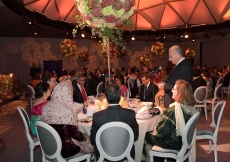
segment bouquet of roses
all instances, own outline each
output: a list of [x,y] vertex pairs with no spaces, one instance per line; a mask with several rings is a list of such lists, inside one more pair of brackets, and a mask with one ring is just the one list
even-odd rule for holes
[[156,54],[160,56],[164,54],[163,53],[165,52],[165,47],[163,43],[161,42],[157,42],[153,44],[151,48],[151,53],[152,51],[155,55]]
[[84,51],[80,53],[79,56],[80,60],[83,61],[87,61],[89,56],[89,54],[85,51]]
[[191,48],[189,48],[185,50],[185,57],[188,59],[196,57],[195,56],[195,51],[190,49]]
[[77,52],[78,47],[75,41],[74,41],[70,39],[65,39],[60,43],[59,50],[60,52],[62,57],[64,58],[68,58],[69,59],[74,56]]
[[140,63],[147,66],[150,64],[150,58],[146,55],[144,55],[140,57]]
[[[80,11],[80,15],[76,16],[78,22],[77,29],[78,27],[82,28],[86,26],[90,27],[92,29],[92,33],[93,35],[97,35],[102,38],[104,43],[107,37],[108,38],[116,45],[120,45],[122,40],[122,31],[120,27],[125,26],[131,26],[132,22],[130,18],[133,14],[135,7],[135,0],[76,0],[78,9]],[[73,31],[73,35],[75,35],[77,31],[75,28]]]

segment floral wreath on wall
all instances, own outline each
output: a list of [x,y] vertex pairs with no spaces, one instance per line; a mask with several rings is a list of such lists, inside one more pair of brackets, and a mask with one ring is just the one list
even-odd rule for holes
[[142,65],[146,65],[146,66],[150,65],[150,58],[146,55],[144,55],[140,57],[140,62]]
[[165,45],[161,42],[156,42],[152,45],[151,50],[151,52],[157,55],[162,56],[164,54],[165,50]]
[[187,59],[191,59],[195,57],[195,55],[196,55],[194,50],[192,50],[189,48],[188,47],[185,51],[185,56]]
[[78,46],[75,41],[74,41],[70,39],[65,39],[62,41],[61,42],[59,46],[59,50],[61,55],[61,57],[66,58],[70,60],[72,56],[73,57],[77,52]]
[[[101,52],[103,56],[103,57],[107,58],[108,57],[107,52],[107,44],[106,43],[102,43],[101,46]],[[117,52],[115,47],[114,47],[112,43],[111,42],[109,46],[110,54],[110,58],[113,58],[116,52]]]
[[123,26],[127,26],[131,27],[132,22],[131,17],[133,14],[135,7],[135,0],[76,0],[76,4],[80,13],[81,14],[76,16],[76,17],[78,24],[71,34],[76,35],[77,31],[77,28],[91,27],[92,35],[98,36],[102,38],[104,43],[108,40],[113,42],[116,46],[118,45],[122,45],[122,32],[123,32],[121,28]]
[[118,56],[122,56],[123,57],[128,54],[127,53],[127,52],[125,48],[121,47],[118,51],[117,54]]
[[79,57],[81,61],[87,61],[89,56],[89,54],[85,51],[81,52],[80,51]]

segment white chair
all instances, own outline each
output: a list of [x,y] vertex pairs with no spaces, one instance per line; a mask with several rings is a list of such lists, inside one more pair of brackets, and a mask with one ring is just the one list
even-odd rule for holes
[[194,96],[196,103],[194,106],[198,108],[204,107],[202,108],[204,108],[206,120],[207,120],[207,110],[206,105],[207,107],[206,102],[206,100],[208,92],[207,87],[205,86],[201,86],[197,88],[194,93]]
[[165,158],[165,161],[167,161],[166,157],[167,158],[171,158],[176,159],[177,162],[182,162],[188,158],[189,156],[189,161],[191,162],[191,159],[192,145],[195,144],[195,138],[194,134],[196,126],[197,121],[200,114],[200,112],[197,112],[192,116],[186,124],[182,135],[182,148],[179,150],[175,150],[162,148],[158,146],[153,146],[151,150],[149,151],[150,161],[151,162],[153,162],[153,157],[155,156]]
[[212,105],[212,111],[213,113],[214,106],[218,101],[219,103],[219,99],[221,94],[222,86],[222,84],[220,84],[216,87],[215,88],[214,93],[214,97],[211,99],[206,99],[206,103],[208,103]]
[[213,112],[212,113],[212,124],[213,125],[209,126],[202,127],[202,129],[197,128],[196,137],[197,140],[207,139],[209,140],[209,144],[210,152],[212,152],[212,143],[213,141],[214,149],[214,154],[215,162],[219,161],[218,160],[217,153],[217,137],[220,124],[222,117],[223,111],[225,107],[226,103],[226,101],[221,101],[217,103]]
[[96,92],[97,90],[96,98],[97,98],[102,95],[103,87],[103,82],[101,82],[97,85]]
[[17,107],[19,114],[20,115],[24,125],[25,131],[26,136],[29,143],[30,155],[30,162],[33,162],[34,160],[34,149],[36,145],[37,147],[40,143],[38,139],[36,138],[32,139],[30,134],[29,131],[30,127],[29,129],[30,121],[28,115],[24,108],[23,108],[19,106],[20,107]]
[[30,104],[32,110],[32,106],[35,98],[35,92],[33,87],[29,85],[27,85],[27,88],[29,93],[30,99]]
[[221,93],[222,95],[222,99],[223,97],[223,92],[224,94],[227,90],[228,98],[230,95],[230,83],[229,81],[229,86],[227,87],[222,87]]
[[45,123],[40,121],[36,121],[35,124],[35,125],[42,150],[45,157],[44,160],[46,162],[56,161],[61,162],[76,162],[84,160],[87,160],[87,162],[91,162],[90,161],[91,154],[87,154],[79,153],[71,157],[64,159],[61,154],[62,144],[61,138],[54,128],[49,125]]
[[221,77],[217,80],[216,84],[216,88],[219,84],[223,84],[224,80],[224,79],[225,78]]
[[123,159],[126,157],[129,162],[134,162],[130,155],[130,152],[133,146],[134,142],[134,136],[133,131],[130,127],[130,126],[125,123],[121,122],[109,122],[100,127],[96,135],[96,145],[100,154],[100,158],[99,158],[98,162],[103,162],[105,158],[106,159],[112,161],[118,161]]

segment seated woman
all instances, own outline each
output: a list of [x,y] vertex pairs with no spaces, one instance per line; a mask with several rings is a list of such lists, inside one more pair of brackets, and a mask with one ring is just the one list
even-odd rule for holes
[[[155,145],[168,149],[174,149],[178,150],[181,149],[182,145],[182,133],[186,123],[196,112],[196,109],[194,108],[195,100],[193,94],[193,90],[190,84],[187,82],[183,80],[177,80],[172,90],[173,95],[172,97],[175,101],[174,103],[170,104],[169,108],[166,109],[162,118],[159,122],[155,130],[151,132],[147,132],[145,138],[145,146],[144,153],[148,154],[150,150],[153,145]],[[146,154],[146,159],[150,157]]]
[[119,73],[114,76],[115,84],[119,86],[121,90],[121,96],[123,97],[127,97],[127,88],[124,84],[124,76],[120,73]]
[[32,133],[36,138],[37,136],[37,135],[34,124],[37,121],[41,120],[41,115],[43,106],[45,105],[48,97],[50,96],[51,92],[50,87],[49,89],[49,84],[45,82],[41,82],[43,83],[38,83],[35,87],[35,100],[32,107],[31,113],[32,115],[30,119],[30,126]]
[[47,104],[43,107],[42,116],[42,121],[48,124],[54,128],[58,133],[62,141],[62,146],[61,155],[65,158],[70,157],[80,152],[80,147],[74,144],[72,140],[72,138],[78,141],[84,141],[84,135],[78,130],[77,121],[78,120],[77,115],[79,109],[74,105],[73,98],[73,88],[72,83],[66,80],[61,82],[54,88],[54,89],[51,96],[51,100],[47,102]]

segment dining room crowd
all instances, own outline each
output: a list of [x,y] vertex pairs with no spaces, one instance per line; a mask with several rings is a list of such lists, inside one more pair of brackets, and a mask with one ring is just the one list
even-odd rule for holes
[[[140,103],[152,103],[151,108],[157,107],[163,111],[163,116],[158,122],[153,130],[146,132],[143,148],[142,161],[149,161],[148,151],[155,145],[166,148],[179,150],[182,146],[182,135],[185,125],[188,121],[197,111],[194,106],[196,102],[194,96],[195,90],[201,86],[206,86],[208,90],[208,98],[213,97],[215,88],[217,81],[220,77],[224,77],[223,86],[228,87],[230,79],[230,66],[223,66],[220,71],[215,67],[210,68],[205,65],[192,67],[183,61],[187,61],[180,52],[180,47],[176,46],[169,50],[169,59],[174,65],[164,68],[157,66],[153,68],[146,66],[139,68],[135,66],[130,69],[124,67],[111,69],[109,73],[107,66],[105,69],[91,69],[84,67],[79,71],[71,70],[73,71],[62,70],[62,76],[57,76],[55,70],[50,72],[46,71],[42,76],[33,63],[33,69],[30,70],[32,78],[32,83],[35,93],[35,98],[33,102],[30,121],[30,126],[33,136],[37,137],[37,133],[34,124],[37,121],[42,121],[53,127],[58,133],[62,141],[62,146],[61,155],[65,158],[71,157],[81,151],[80,147],[74,143],[72,139],[82,142],[85,140],[84,134],[78,128],[78,113],[82,112],[86,107],[86,103],[90,95],[101,101],[104,99],[109,103],[100,111],[93,114],[90,136],[90,140],[94,148],[94,152],[97,160],[100,157],[96,146],[95,137],[98,130],[103,124],[114,121],[121,121],[126,123],[132,128],[134,135],[134,141],[138,141],[139,127],[134,114],[138,112],[131,109],[124,103],[131,99],[137,98]],[[189,67],[192,71],[189,70],[191,80],[178,76],[171,87],[167,91],[167,85],[172,75],[182,63],[185,68]],[[131,151],[131,157],[135,159],[134,146]],[[168,93],[172,101],[166,103]],[[98,90],[100,85],[101,91]]]

